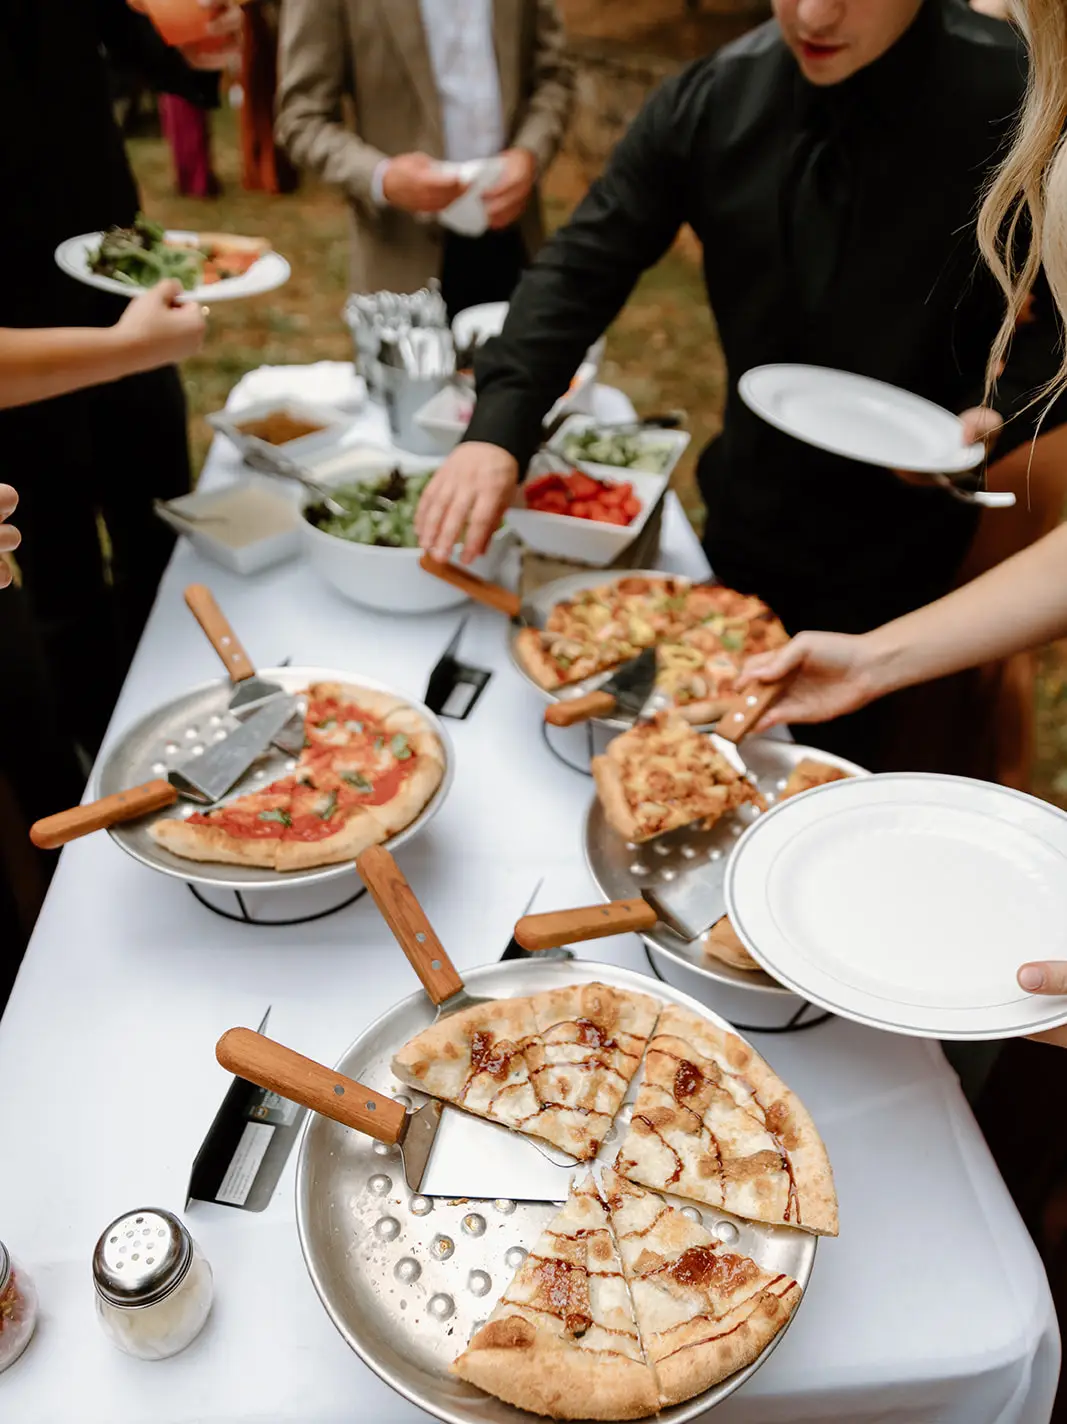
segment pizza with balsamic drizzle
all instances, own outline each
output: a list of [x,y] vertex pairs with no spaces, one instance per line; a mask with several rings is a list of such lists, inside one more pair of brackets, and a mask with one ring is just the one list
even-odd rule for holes
[[563,1210],[549,1222],[487,1320],[451,1367],[457,1376],[514,1406],[557,1419],[629,1420],[645,1417],[657,1411],[659,1400],[655,1379],[643,1352],[618,1251],[602,1201],[590,1176],[573,1186]]
[[647,1051],[645,1067],[628,1130],[615,1164],[616,1171],[633,1181],[719,1207],[749,1220],[792,1226],[818,1234],[838,1234],[837,1204],[829,1158],[807,1110],[757,1053],[736,1036],[689,1011],[670,1005],[662,1011]]
[[364,849],[389,838],[414,820],[437,790],[445,769],[441,743],[424,716],[402,699],[371,689],[335,683],[318,683],[308,689],[304,748],[293,772],[268,786],[183,818],[160,818],[149,831],[156,843],[184,858],[292,871],[354,859]]
[[801,1286],[786,1274],[767,1271],[750,1258],[728,1249],[705,1228],[655,1195],[606,1170],[603,1185],[613,1233],[631,1295],[635,1319],[647,1362],[655,1374],[660,1408],[676,1404],[706,1390],[756,1360],[788,1322],[801,1298]]
[[407,1043],[394,1058],[393,1070],[402,1081],[466,1110],[554,1144],[581,1161],[595,1157],[640,1064],[661,1005],[649,996],[595,982],[545,991],[537,995],[479,1003],[439,1020]]

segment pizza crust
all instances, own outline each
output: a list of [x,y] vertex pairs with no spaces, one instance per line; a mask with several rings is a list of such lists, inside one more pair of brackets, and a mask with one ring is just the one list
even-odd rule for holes
[[235,837],[215,826],[190,823],[184,819],[169,817],[153,822],[148,832],[157,844],[174,854],[186,859],[272,869],[276,867],[277,849],[281,842],[275,837],[265,837],[261,839]]
[[591,759],[591,769],[597,794],[609,824],[628,842],[636,842],[640,839],[641,829],[627,799],[619,763],[606,755],[597,755]]
[[288,872],[339,863],[343,861],[352,860],[365,849],[385,840],[387,833],[379,819],[366,810],[356,809],[347,816],[341,828],[331,836],[316,841],[278,840],[274,842],[277,849],[274,865],[279,871]]
[[745,947],[734,929],[727,916],[723,916],[710,930],[704,942],[704,951],[707,956],[721,961],[731,967],[748,972],[757,972],[762,969]]
[[365,813],[373,818],[383,829],[383,838],[394,835],[409,825],[421,812],[435,793],[443,777],[443,761],[435,757],[419,755],[413,771],[405,778],[392,798],[378,805],[370,805],[365,808]]
[[370,716],[383,722],[389,714],[408,705],[403,699],[395,695],[356,685],[336,682],[323,682],[310,685],[307,694],[310,701],[329,700],[355,704]]
[[543,636],[537,629],[527,627],[520,629],[515,638],[514,647],[516,656],[524,668],[540,687],[546,690],[553,690],[563,684],[558,668],[548,654]]

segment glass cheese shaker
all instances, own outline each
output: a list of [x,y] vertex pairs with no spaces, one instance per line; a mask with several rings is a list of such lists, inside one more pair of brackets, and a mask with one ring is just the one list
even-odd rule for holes
[[32,1280],[11,1256],[0,1241],[0,1373],[16,1361],[26,1348],[34,1331],[37,1317],[37,1296]]
[[126,1353],[145,1360],[163,1359],[181,1352],[196,1338],[208,1317],[213,1297],[212,1269],[181,1221],[170,1211],[148,1207],[119,1216],[102,1234],[92,1256],[97,1315],[110,1341]]

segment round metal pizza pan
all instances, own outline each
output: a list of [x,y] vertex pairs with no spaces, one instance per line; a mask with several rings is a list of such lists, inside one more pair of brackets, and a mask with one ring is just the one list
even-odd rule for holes
[[[398,1150],[378,1144],[327,1119],[310,1114],[301,1138],[296,1181],[297,1226],[306,1266],[325,1309],[345,1340],[370,1368],[403,1397],[447,1424],[533,1424],[534,1416],[479,1391],[450,1375],[447,1369],[491,1311],[525,1255],[558,1208],[553,1204],[467,1199],[448,1201],[414,1195],[407,1187]],[[679,1005],[724,1028],[731,1027],[707,1007],[670,986],[608,963],[577,961],[515,961],[484,966],[464,974],[466,987],[476,995],[510,997],[580,982],[601,981]],[[388,1010],[353,1043],[336,1065],[338,1070],[417,1108],[426,1097],[395,1079],[389,1064],[405,1041],[431,1024],[436,1010],[421,991]],[[818,1239],[794,1228],[743,1222],[720,1210],[667,1197],[732,1247],[771,1271],[789,1273],[807,1291]],[[652,1417],[661,1424],[682,1424],[695,1419],[736,1391],[768,1357],[781,1333],[759,1359],[703,1394]],[[629,1110],[624,1106],[600,1154],[606,1164],[614,1158]],[[637,1095],[636,1079],[627,1096],[628,1103]]]
[[[92,796],[102,797],[165,775],[170,768],[239,725],[228,709],[234,686],[226,681],[217,680],[199,685],[146,714],[124,732],[107,751],[94,777]],[[187,816],[199,807],[181,799],[176,805],[158,813],[110,828],[110,837],[137,861],[165,874],[191,883],[244,892],[318,883],[356,874],[352,861],[283,874],[270,869],[192,861],[170,853],[152,839],[148,829],[158,818]],[[444,803],[454,775],[455,759],[449,736],[439,718],[421,702],[373,678],[332,668],[304,666],[258,668],[258,676],[296,694],[315,681],[338,681],[400,697],[427,720],[441,743],[446,767],[439,787],[415,820],[384,844],[394,850],[425,827]],[[270,784],[293,767],[294,761],[272,746],[224,800]]]
[[[606,900],[638,898],[644,886],[662,886],[666,892],[684,876],[715,875],[724,882],[726,864],[740,836],[760,813],[753,807],[744,807],[723,819],[707,832],[688,826],[638,846],[625,841],[609,824],[598,799],[594,797],[587,814],[584,841],[587,865],[598,888]],[[707,953],[708,934],[689,942],[660,922],[640,937],[652,948],[709,980],[763,994],[792,995],[791,991],[760,970],[748,971],[731,966]],[[772,737],[748,737],[741,746],[745,761],[769,804],[774,804],[793,768],[806,757],[831,765],[856,776],[868,776],[866,769],[836,755]],[[726,914],[725,893],[722,913]]]
[[[640,577],[659,579],[670,578],[687,585],[694,583],[692,579],[660,569],[631,569],[615,571],[614,575],[603,569],[590,569],[546,583],[523,600],[536,610],[542,623],[555,605],[586,589],[620,581],[625,578]],[[545,701],[550,703],[574,699],[600,687],[610,678],[612,672],[601,673],[564,688],[553,690],[544,689],[524,666],[517,653],[517,638],[521,626],[512,621],[508,633],[508,651],[513,664],[525,680]],[[620,732],[633,726],[633,719],[627,715],[593,719],[594,723]]]

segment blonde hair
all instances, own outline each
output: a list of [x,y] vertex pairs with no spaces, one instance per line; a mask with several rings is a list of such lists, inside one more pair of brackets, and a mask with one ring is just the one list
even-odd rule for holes
[[[992,348],[987,369],[987,401],[1007,354],[1011,339],[1041,266],[1062,319],[1067,320],[1067,154],[1064,147],[1064,127],[1067,120],[1067,0],[1013,0],[1014,17],[1026,37],[1030,55],[1028,88],[1010,151],[989,187],[978,220],[978,240],[984,257],[1008,299],[1005,317]],[[1063,354],[1059,370],[1037,398],[1050,400],[1067,387],[1067,353]]]

